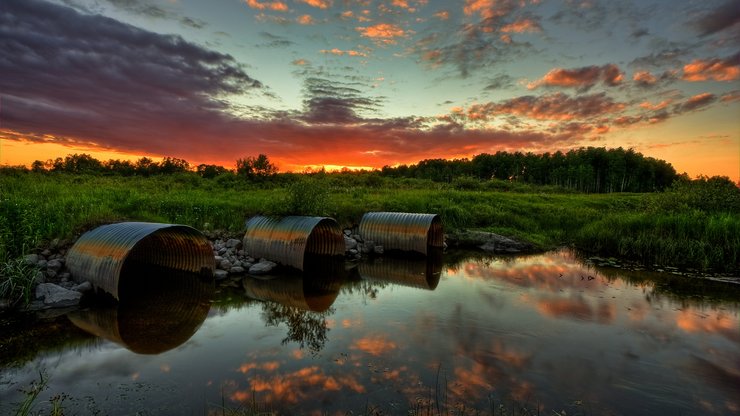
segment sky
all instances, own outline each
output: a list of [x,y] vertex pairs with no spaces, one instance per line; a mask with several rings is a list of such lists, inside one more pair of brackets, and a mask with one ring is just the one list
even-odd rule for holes
[[75,153],[88,153],[101,160],[176,157],[195,165],[203,163],[234,167],[236,159],[265,153],[283,171],[300,171],[309,168],[379,168],[434,158],[463,158],[496,151],[551,152],[591,146],[633,148],[647,156],[663,159],[692,177],[722,175],[740,182],[740,0],[643,0],[639,1],[563,0],[183,0],[1,0],[0,5],[0,164],[19,165]]

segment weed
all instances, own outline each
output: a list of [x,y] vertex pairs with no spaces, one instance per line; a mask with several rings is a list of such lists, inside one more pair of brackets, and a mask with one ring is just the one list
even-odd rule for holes
[[23,257],[8,260],[0,261],[0,299],[7,299],[13,305],[18,303],[27,304],[32,300],[32,291],[35,285],[36,277],[38,270],[36,266],[28,263]]

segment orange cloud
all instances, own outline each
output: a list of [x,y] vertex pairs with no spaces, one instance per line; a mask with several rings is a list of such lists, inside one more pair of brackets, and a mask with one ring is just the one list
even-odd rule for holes
[[450,14],[449,11],[443,10],[444,11],[440,11],[434,14],[434,18],[435,17],[441,20],[447,20],[450,18]]
[[375,356],[379,356],[396,349],[397,345],[393,342],[388,340],[384,337],[380,336],[371,336],[356,340],[350,347],[350,349],[359,350]]
[[298,17],[296,20],[299,24],[304,25],[310,25],[315,23],[311,15],[306,14]]
[[331,54],[339,56],[347,55],[350,56],[356,56],[363,57],[367,56],[367,54],[363,52],[354,50],[343,50],[336,48],[332,48],[334,49],[326,50],[321,50],[320,52],[324,54]]
[[369,38],[377,42],[387,44],[393,44],[396,42],[395,38],[406,36],[406,32],[398,25],[385,23],[380,23],[375,25],[366,27],[357,27],[356,30],[360,32],[361,36]]
[[615,64],[609,64],[602,66],[590,66],[572,69],[555,68],[551,70],[542,78],[527,85],[527,89],[535,89],[542,86],[549,87],[572,87],[582,89],[589,89],[600,81],[609,86],[615,86],[620,84],[623,80],[623,75],[619,69]]
[[466,15],[472,15],[477,13],[484,19],[493,17],[497,14],[494,10],[494,0],[466,0],[465,5],[463,10]]
[[633,80],[639,84],[646,85],[652,85],[656,83],[658,79],[648,71],[638,71],[633,74]]
[[716,58],[707,60],[696,59],[683,67],[683,80],[693,82],[710,80],[719,81],[731,81],[740,79],[740,65],[737,58],[732,58],[724,60]]
[[616,103],[604,94],[595,94],[571,97],[562,93],[558,93],[540,96],[522,96],[496,103],[476,104],[469,107],[466,115],[469,120],[485,121],[495,116],[502,115],[512,115],[523,116],[538,120],[561,120],[583,119],[606,115],[620,111],[624,108],[624,104]]
[[331,6],[332,2],[327,0],[298,0],[313,7],[319,8],[322,9],[326,9]]
[[657,104],[653,104],[647,101],[643,102],[639,104],[639,107],[645,109],[645,110],[656,111],[662,110],[668,107],[672,102],[672,100],[668,99],[664,100]]
[[521,19],[509,24],[503,26],[500,30],[505,33],[513,33],[536,32],[541,32],[542,29],[538,22],[532,19]]
[[266,10],[281,11],[283,12],[288,11],[288,7],[286,3],[279,1],[265,2],[261,2],[258,0],[245,0],[248,6],[254,9],[261,10]]
[[416,11],[415,7],[410,6],[407,0],[392,0],[392,5],[399,8],[404,9],[412,13]]

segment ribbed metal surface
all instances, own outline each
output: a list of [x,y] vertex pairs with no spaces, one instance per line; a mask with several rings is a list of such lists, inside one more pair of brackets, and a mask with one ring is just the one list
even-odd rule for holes
[[359,233],[365,241],[372,241],[383,246],[387,250],[393,250],[414,251],[426,255],[429,247],[442,247],[444,238],[440,216],[433,214],[407,213],[393,212],[371,212],[363,215],[359,225]]
[[215,262],[211,246],[203,234],[189,226],[167,224],[136,222],[126,222],[101,226],[84,234],[67,253],[66,264],[75,280],[80,281],[88,280],[97,288],[109,293],[118,299],[121,270],[126,262],[133,261],[138,263],[156,265],[178,270],[212,275],[215,266]]
[[260,216],[256,216],[246,222],[246,231],[243,242],[244,248],[252,257],[257,258],[263,257],[276,262],[304,270],[304,255],[311,254],[332,256],[343,255],[345,248],[342,232],[338,224],[334,219],[325,217],[314,217],[292,216],[276,219]]
[[143,354],[156,354],[175,348],[190,339],[207,317],[214,286],[212,279],[204,280],[202,275],[154,266],[136,265],[127,262],[121,275],[121,297],[115,305],[102,308],[98,307],[76,311],[68,314],[69,319],[77,326],[90,333],[117,343],[136,353]]
[[422,289],[433,290],[437,287],[441,276],[443,262],[440,250],[431,250],[427,257],[418,259],[400,258],[386,256],[369,261],[361,262],[358,266],[358,271],[361,278],[366,280],[387,282],[399,285]]

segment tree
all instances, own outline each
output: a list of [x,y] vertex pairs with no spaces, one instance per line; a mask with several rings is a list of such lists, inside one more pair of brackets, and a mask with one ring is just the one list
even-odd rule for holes
[[250,156],[244,159],[238,159],[236,162],[238,176],[243,176],[250,180],[254,180],[256,179],[261,180],[273,176],[278,173],[278,168],[270,162],[268,157],[264,154],[260,154],[255,158]]
[[200,176],[207,179],[211,179],[215,177],[228,172],[227,168],[217,165],[201,164],[196,167],[196,173]]

